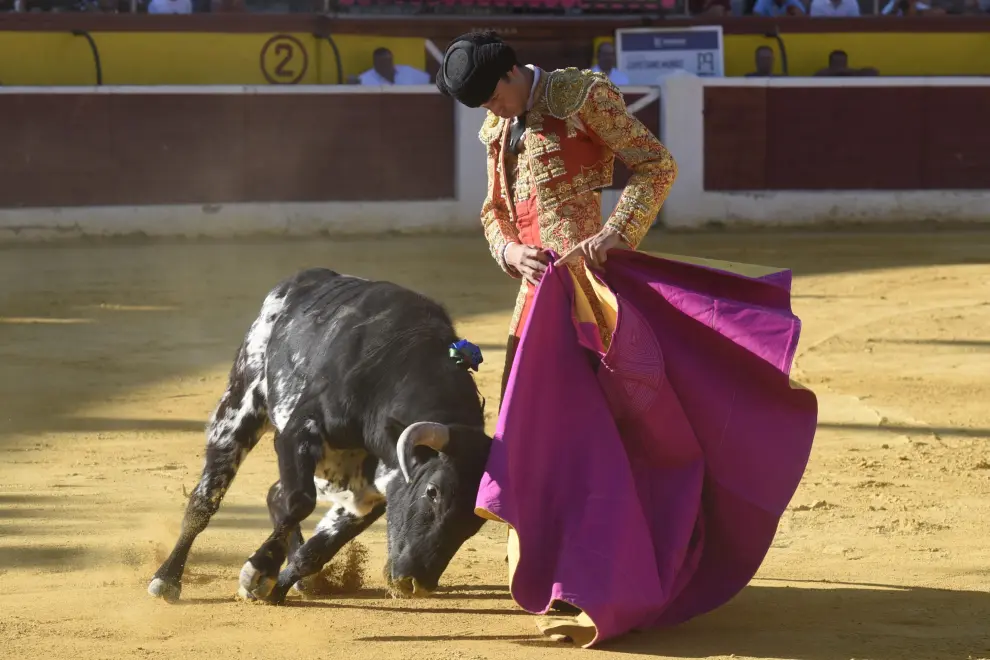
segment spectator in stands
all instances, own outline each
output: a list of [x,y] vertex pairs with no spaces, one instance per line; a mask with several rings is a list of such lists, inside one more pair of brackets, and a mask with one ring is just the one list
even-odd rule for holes
[[375,50],[373,54],[373,67],[357,76],[359,83],[363,85],[381,86],[388,85],[406,85],[429,84],[431,80],[429,74],[410,66],[394,63],[393,53],[387,48],[381,47]]
[[809,15],[813,17],[857,17],[861,15],[859,3],[855,0],[811,0]]
[[114,13],[125,13],[129,11],[129,3],[122,0],[81,0],[70,8],[79,12]]
[[761,45],[755,49],[755,62],[756,70],[750,73],[746,74],[746,77],[771,77],[776,75],[773,70],[775,59],[775,54],[772,48],[766,45]]
[[625,73],[616,68],[616,60],[614,44],[609,41],[604,41],[599,44],[596,56],[596,64],[590,68],[593,71],[598,72],[607,71],[608,78],[616,85],[629,85],[629,80]]
[[147,13],[152,14],[192,14],[192,5],[191,0],[151,0],[148,5]]
[[834,50],[829,54],[828,65],[826,68],[820,70],[813,75],[818,76],[875,76],[879,75],[878,70],[872,67],[868,67],[856,69],[850,68],[848,64],[848,54],[843,50]]
[[922,0],[890,0],[880,12],[884,15],[904,16],[907,15],[922,15],[932,13],[944,13],[940,11],[934,11],[931,4]]
[[806,15],[804,5],[798,0],[756,0],[752,11],[753,15],[768,17],[793,16],[802,16]]
[[242,12],[246,11],[244,0],[209,0],[209,7],[208,11],[215,13],[227,13]]
[[693,16],[732,16],[732,10],[731,0],[688,0],[688,6],[689,14]]

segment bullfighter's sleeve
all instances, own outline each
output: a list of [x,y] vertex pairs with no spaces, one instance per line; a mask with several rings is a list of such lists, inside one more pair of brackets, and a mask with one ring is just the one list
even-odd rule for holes
[[636,248],[645,236],[656,217],[677,175],[677,165],[668,150],[644,124],[629,112],[619,89],[609,81],[602,80],[593,85],[587,98],[578,113],[578,117],[590,134],[611,150],[631,171],[631,176],[614,210],[604,226],[617,230],[630,247]]
[[521,275],[504,260],[504,249],[509,242],[520,242],[518,231],[513,222],[507,204],[506,198],[501,189],[500,177],[496,169],[499,158],[497,132],[500,125],[496,116],[489,113],[478,137],[487,149],[487,193],[481,209],[481,222],[492,256],[503,270],[512,277],[521,279]]

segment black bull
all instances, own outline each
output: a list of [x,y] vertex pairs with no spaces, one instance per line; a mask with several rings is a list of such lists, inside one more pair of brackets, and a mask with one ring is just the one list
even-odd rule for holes
[[[369,281],[323,269],[309,269],[283,281],[270,291],[236,355],[225,391],[208,423],[205,463],[199,483],[190,495],[178,540],[149,585],[148,593],[171,602],[179,599],[184,566],[195,538],[206,528],[246,456],[268,429],[273,429],[280,477],[267,493],[273,532],[241,568],[239,592],[243,597],[282,603],[292,585],[304,590],[304,579],[319,572],[346,543],[360,534],[387,511],[387,578],[394,593],[417,596],[432,592],[458,548],[481,528],[483,520],[474,513],[475,500],[492,441],[484,432],[484,402],[469,371],[449,357],[449,346],[458,340],[450,317],[438,303],[392,283]],[[299,525],[314,511],[318,498],[332,504],[311,538],[304,542]]]

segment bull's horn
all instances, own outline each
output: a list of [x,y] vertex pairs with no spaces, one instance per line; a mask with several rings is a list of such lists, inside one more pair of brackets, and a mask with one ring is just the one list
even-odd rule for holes
[[421,445],[429,447],[439,452],[443,452],[449,441],[449,428],[443,424],[432,422],[416,422],[407,427],[401,434],[397,443],[397,454],[400,468],[407,483],[411,481],[411,477],[408,466],[414,448]]

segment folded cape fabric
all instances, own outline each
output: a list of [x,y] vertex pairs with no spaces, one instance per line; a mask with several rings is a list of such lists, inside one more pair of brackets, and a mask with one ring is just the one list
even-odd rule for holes
[[816,395],[788,378],[800,331],[800,321],[790,310],[790,272],[721,262],[694,263],[629,251],[613,251],[593,285],[601,307],[605,309],[613,340],[605,353],[586,295],[567,268],[549,268],[538,288],[512,367],[485,476],[477,500],[478,515],[509,524],[510,590],[517,604],[531,613],[545,614],[555,599],[580,607],[580,616],[543,620],[544,634],[563,634],[585,648],[634,630],[677,624],[717,608],[735,596],[754,576],[771,544],[781,516],[799,484],[807,464],[817,423]]

